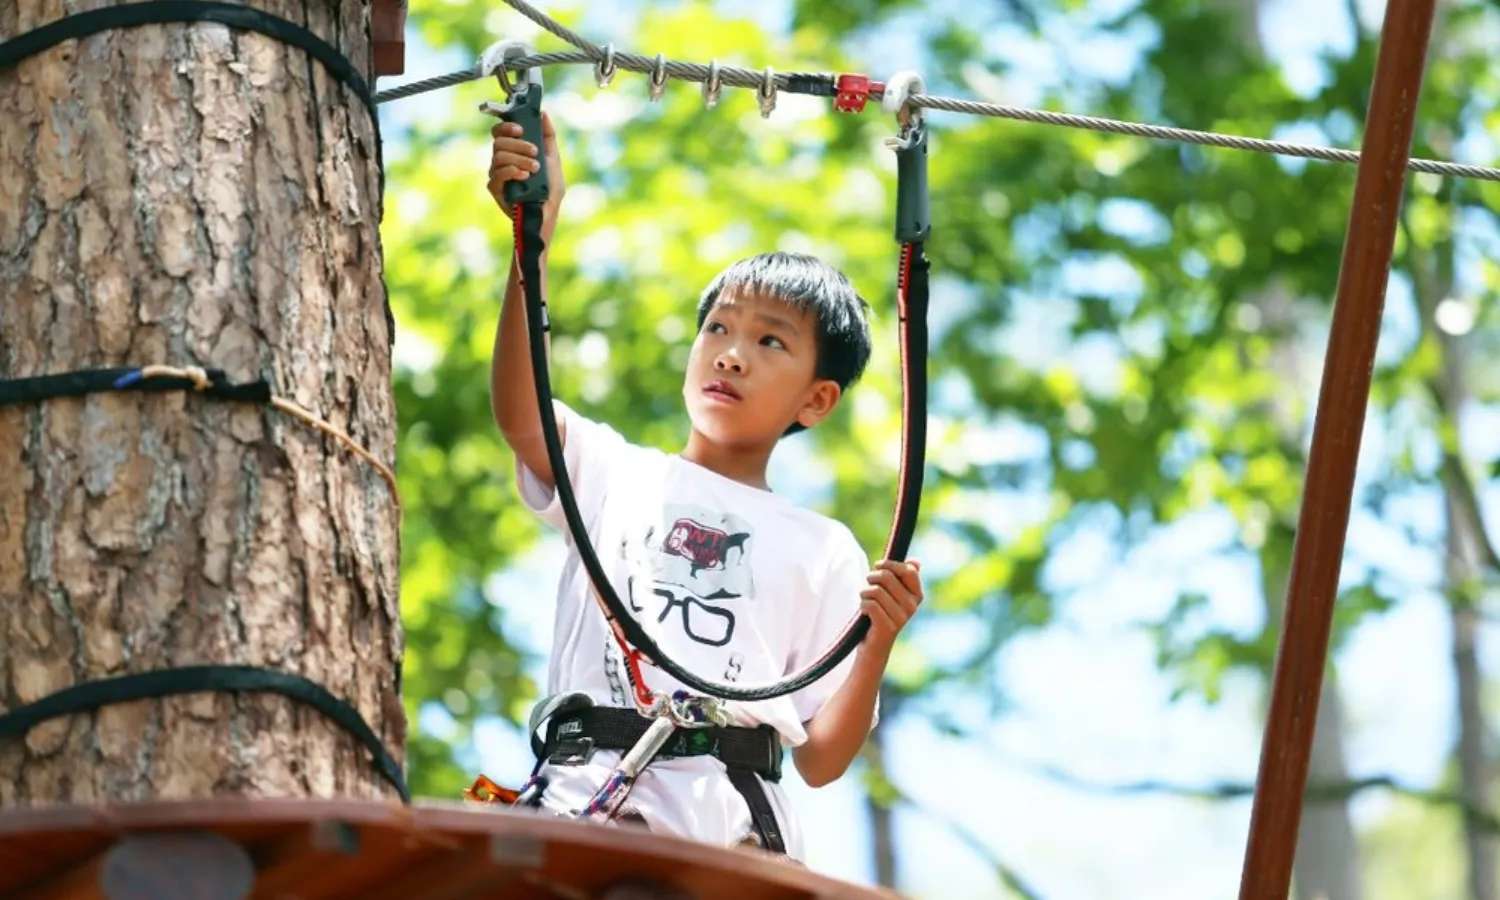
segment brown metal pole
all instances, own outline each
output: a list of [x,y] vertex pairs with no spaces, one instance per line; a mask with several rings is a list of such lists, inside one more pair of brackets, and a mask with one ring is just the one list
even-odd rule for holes
[[1295,544],[1286,605],[1239,894],[1241,900],[1284,900],[1288,895],[1333,610],[1374,359],[1416,109],[1434,10],[1434,0],[1390,0],[1386,11],[1326,356]]

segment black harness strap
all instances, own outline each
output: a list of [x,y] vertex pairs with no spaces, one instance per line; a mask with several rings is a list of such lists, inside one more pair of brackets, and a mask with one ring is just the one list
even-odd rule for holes
[[179,377],[142,378],[139,367],[117,367],[85,370],[15,379],[0,380],[0,406],[35,402],[54,398],[82,396],[91,393],[114,391],[158,392],[176,390],[188,390],[231,401],[269,403],[272,395],[269,383],[264,380],[235,384],[230,382],[223,370],[205,369],[210,385],[199,392],[191,379]]
[[[729,781],[745,800],[755,832],[765,850],[785,854],[785,839],[761,778],[775,783],[780,780],[783,754],[778,733],[768,725],[753,727],[713,727],[698,729],[678,729],[656,755],[655,759],[710,755],[723,762]],[[650,726],[652,721],[630,709],[594,706],[557,714],[548,720],[545,741],[539,745],[537,772],[544,761],[559,765],[573,765],[585,761],[594,749],[625,750],[631,749]]]
[[213,22],[260,33],[302,49],[325,66],[332,75],[356,94],[367,109],[378,130],[378,124],[373,97],[366,82],[348,58],[328,43],[300,25],[248,6],[203,0],[149,0],[141,2],[101,8],[64,17],[0,44],[0,69],[9,67],[67,40],[86,37],[102,31],[151,24]]
[[[728,766],[754,771],[771,781],[779,781],[782,769],[782,750],[777,732],[767,724],[755,728],[734,726],[697,728],[679,728],[658,751],[656,758],[669,758],[702,755],[712,755]],[[610,749],[627,750],[633,747],[653,722],[632,710],[618,707],[594,706],[555,715],[548,720],[545,739],[538,748],[540,756],[549,757],[557,753],[571,754],[578,745],[587,740],[586,749]]]
[[762,849],[779,854],[786,854],[785,841],[764,786],[755,772],[744,768],[726,767],[727,777],[745,801],[750,812],[753,827],[761,841]]
[[199,665],[171,668],[92,681],[70,687],[0,715],[0,739],[21,736],[41,722],[61,716],[90,711],[106,705],[172,695],[212,691],[260,691],[280,694],[315,708],[359,741],[370,752],[376,771],[394,787],[404,803],[410,803],[410,793],[399,765],[356,708],[337,698],[316,682],[295,674],[251,666],[233,665]]

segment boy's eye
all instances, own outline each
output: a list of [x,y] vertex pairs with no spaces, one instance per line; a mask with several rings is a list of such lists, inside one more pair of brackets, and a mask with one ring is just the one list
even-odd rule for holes
[[765,335],[760,342],[764,345],[779,349],[786,349],[786,345],[780,338],[773,335]]
[[724,327],[721,323],[713,321],[705,323],[704,331],[708,333],[719,333],[725,331]]

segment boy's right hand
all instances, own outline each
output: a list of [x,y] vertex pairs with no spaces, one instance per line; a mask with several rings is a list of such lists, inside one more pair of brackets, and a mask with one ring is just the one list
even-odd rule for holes
[[549,224],[554,220],[565,190],[556,132],[547,113],[542,113],[543,146],[540,161],[537,146],[521,138],[522,130],[520,125],[508,122],[497,123],[492,129],[492,150],[488,184],[490,194],[501,208],[509,212],[504,196],[504,185],[510,181],[527,179],[545,163],[547,167],[549,195],[545,205],[544,218]]

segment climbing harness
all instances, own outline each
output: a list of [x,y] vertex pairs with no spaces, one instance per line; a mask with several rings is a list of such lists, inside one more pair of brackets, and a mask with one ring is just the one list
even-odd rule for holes
[[641,771],[654,760],[709,755],[723,763],[729,781],[746,803],[757,843],[770,852],[785,853],[785,840],[762,781],[779,782],[782,772],[783,752],[779,736],[772,726],[741,727],[728,725],[727,713],[718,701],[679,692],[668,698],[658,695],[646,714],[621,707],[595,706],[587,694],[574,692],[554,696],[538,703],[531,714],[529,731],[535,766],[521,789],[502,788],[481,773],[463,795],[473,802],[537,807],[548,784],[543,766],[574,766],[587,763],[598,750],[622,751],[620,760],[585,806],[574,814],[605,822],[618,814]]

